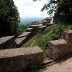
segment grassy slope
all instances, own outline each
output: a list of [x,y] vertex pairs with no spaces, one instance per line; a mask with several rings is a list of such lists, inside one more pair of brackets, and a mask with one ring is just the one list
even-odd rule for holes
[[41,33],[39,33],[35,36],[30,39],[29,41],[22,45],[24,46],[21,47],[31,47],[29,46],[33,47],[31,46],[37,46],[37,45],[43,49],[45,49],[48,45],[48,41],[58,39],[60,38],[63,32],[63,31],[67,30],[72,29],[72,25],[66,24],[54,24],[53,26],[47,27],[45,31]]

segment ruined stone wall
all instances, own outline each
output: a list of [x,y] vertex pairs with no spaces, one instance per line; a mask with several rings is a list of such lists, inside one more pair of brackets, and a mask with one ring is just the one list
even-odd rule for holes
[[0,72],[14,72],[19,70],[28,68],[32,68],[43,63],[43,51],[38,47],[32,47],[34,48],[28,47],[30,48],[22,48],[10,49],[0,50]]
[[48,57],[52,58],[53,59],[57,59],[64,56],[64,55],[68,54],[72,52],[72,30],[67,30],[69,31],[65,31],[62,37],[62,39],[54,40],[49,42],[48,45],[49,46],[47,50],[47,53]]

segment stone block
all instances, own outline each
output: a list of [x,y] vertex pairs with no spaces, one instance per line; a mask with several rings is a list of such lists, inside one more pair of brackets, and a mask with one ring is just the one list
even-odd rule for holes
[[17,38],[16,37],[15,42],[17,46],[21,46],[26,40],[27,37],[19,37],[21,38]]
[[28,68],[33,67],[34,67],[43,63],[43,51],[38,47],[32,47],[34,48],[30,47],[28,48],[22,48],[10,49],[0,50],[0,72],[14,72],[19,70]]
[[69,31],[64,31],[63,36],[62,35],[63,39],[65,39],[67,42],[68,47],[72,53],[72,30],[67,30]]
[[67,30],[69,31],[64,31],[63,36],[62,37],[68,42],[72,42],[72,30]]
[[57,40],[49,41],[48,46],[49,46],[48,49],[48,56],[53,59],[57,59],[63,56],[67,53],[68,53],[69,49],[68,47],[67,49],[67,44],[66,40],[62,39]]
[[33,28],[28,28],[27,27],[26,32],[32,32],[33,30]]
[[4,36],[6,37],[1,37],[0,40],[0,49],[4,49],[8,48],[13,47],[14,43],[14,41],[15,37],[13,36]]
[[32,33],[30,32],[25,32],[21,34],[17,37],[26,37],[30,35]]

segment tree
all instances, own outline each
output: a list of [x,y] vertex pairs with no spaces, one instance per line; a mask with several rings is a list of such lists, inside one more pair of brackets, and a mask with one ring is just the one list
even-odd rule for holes
[[41,11],[47,10],[48,14],[51,15],[52,13],[52,16],[54,12],[54,21],[57,23],[72,23],[72,18],[71,20],[72,12],[72,0],[50,0],[49,3],[45,4],[41,10],[43,10]]
[[15,5],[14,4],[13,0],[0,0],[0,36],[11,35],[16,35],[18,31],[19,25],[19,14],[17,9]]
[[[67,23],[71,24],[72,22],[71,15],[72,17],[72,0],[60,0],[59,2],[59,6],[56,13],[55,12],[54,20],[55,18],[55,22]],[[57,20],[57,21],[56,22],[56,20]]]

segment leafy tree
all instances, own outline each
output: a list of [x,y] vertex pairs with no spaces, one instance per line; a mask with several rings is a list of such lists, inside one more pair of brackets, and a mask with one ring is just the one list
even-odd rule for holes
[[60,0],[59,2],[59,6],[57,10],[57,13],[56,11],[54,18],[56,23],[56,21],[57,19],[57,22],[68,23],[72,23],[72,18],[71,20],[72,12],[72,0]]
[[13,0],[0,0],[0,36],[11,35],[16,35],[18,31],[19,27],[19,14],[17,9],[15,5],[14,4]]
[[71,20],[72,12],[72,0],[50,0],[49,3],[45,4],[41,10],[43,10],[41,11],[47,10],[48,14],[51,15],[51,14],[54,15],[54,21],[57,23],[61,22],[62,23],[72,23],[72,18]]

